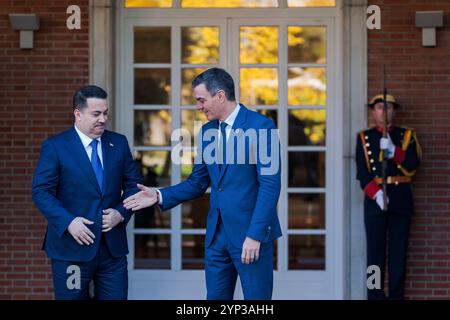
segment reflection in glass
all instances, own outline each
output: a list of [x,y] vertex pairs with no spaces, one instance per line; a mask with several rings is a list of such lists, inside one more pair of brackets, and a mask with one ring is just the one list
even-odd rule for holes
[[306,110],[289,110],[289,145],[294,146],[303,145],[301,146],[314,145],[325,145],[326,112],[325,110]]
[[197,155],[197,149],[192,149],[195,151],[183,151],[182,155],[181,174],[181,180],[183,181],[187,179],[191,173],[193,168],[194,162]]
[[170,63],[171,55],[171,27],[134,27],[134,63]]
[[166,105],[170,104],[170,92],[171,90],[170,69],[166,68],[152,69],[135,68],[134,81],[135,86],[134,91],[134,104],[162,104]]
[[325,152],[288,152],[288,171],[289,187],[299,187],[310,188],[325,187]]
[[291,7],[332,7],[336,6],[336,0],[288,0],[288,6]]
[[182,57],[182,63],[195,64],[219,64],[219,27],[181,27],[181,33],[182,37],[181,41],[182,49],[181,53]]
[[125,8],[142,7],[172,7],[172,0],[125,0]]
[[206,68],[183,68],[182,71],[182,79],[181,84],[182,82],[181,97],[181,104],[184,105],[196,105],[196,101],[193,95],[191,84],[192,80],[199,74],[206,70]]
[[182,235],[182,269],[204,269],[204,247],[205,235]]
[[134,269],[171,269],[170,260],[170,235],[148,234],[135,234],[134,264]]
[[258,109],[260,110],[254,110],[269,118],[273,121],[276,127],[278,127],[278,111],[276,110],[262,109]]
[[134,146],[170,146],[171,128],[171,118],[170,111],[166,110],[134,110]]
[[278,0],[267,0],[263,1],[259,0],[216,0],[212,1],[198,0],[182,0],[181,5],[182,8],[220,8],[253,7],[278,7]]
[[259,63],[264,64],[276,64],[278,61],[278,27],[256,26],[244,26],[240,28],[240,64],[254,64]]
[[290,26],[288,29],[288,63],[318,63],[322,64],[326,63],[326,27],[316,27]]
[[[190,143],[193,147],[196,141],[194,140],[198,138],[198,134],[201,128],[201,126],[207,122],[207,118],[203,112],[195,110],[181,110],[181,119],[182,129],[187,130],[190,134],[191,139]],[[188,146],[189,142],[183,139],[183,145]]]
[[[169,151],[135,151],[134,154],[135,161],[142,176],[144,185],[151,187],[165,187],[171,184],[170,176],[171,172],[170,165],[171,167],[170,155]],[[171,218],[170,212],[161,212],[158,206],[152,206],[152,207],[141,209],[135,213],[134,218],[135,228],[170,228]]]
[[300,229],[325,229],[325,194],[289,194],[288,199],[288,228],[293,229],[295,228]]
[[288,105],[320,105],[324,106],[326,103],[326,73],[325,68],[296,68],[288,68]]
[[206,228],[206,220],[209,209],[210,193],[206,193],[198,198],[187,202],[185,202],[181,205],[182,217],[182,228],[193,229],[191,228],[197,229],[201,229]]
[[289,235],[288,241],[289,261],[288,270],[325,270],[325,235]]
[[241,68],[240,73],[240,101],[248,106],[261,105],[276,105],[278,102],[278,70],[274,68]]

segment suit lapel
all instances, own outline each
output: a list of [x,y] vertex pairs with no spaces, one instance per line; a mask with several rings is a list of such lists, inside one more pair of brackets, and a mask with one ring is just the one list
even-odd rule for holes
[[239,140],[243,135],[244,125],[246,121],[247,113],[247,109],[244,105],[240,104],[240,109],[238,114],[233,124],[232,129],[235,133],[237,137],[233,143],[233,139],[234,140],[232,132],[230,132],[230,135],[227,141],[227,149],[230,150],[230,145],[233,147],[234,151],[233,153],[229,152],[227,155],[226,163],[222,166],[222,170],[220,171],[219,180],[220,181],[224,175],[224,174],[228,167],[228,163],[231,163],[232,157],[236,156],[237,151],[237,147]]
[[98,192],[101,193],[100,187],[99,186],[91,163],[83,145],[77,133],[74,128],[72,128],[68,137],[66,140],[66,145],[67,151],[69,155],[73,156],[73,157],[83,173],[87,178],[95,187]]
[[101,138],[102,151],[104,175],[103,184],[103,189],[105,193],[106,189],[106,187],[111,184],[109,184],[109,172],[111,172],[111,168],[114,149],[115,147],[113,143],[111,142],[110,137],[107,132],[108,131],[105,131]]

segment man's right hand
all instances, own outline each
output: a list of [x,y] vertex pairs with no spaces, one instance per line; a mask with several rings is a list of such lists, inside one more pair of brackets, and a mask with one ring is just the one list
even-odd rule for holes
[[129,210],[135,211],[139,210],[143,208],[150,207],[158,202],[158,193],[155,188],[150,188],[140,184],[137,184],[137,186],[141,191],[127,198],[123,201],[124,207]]
[[[382,190],[378,190],[374,197],[375,201],[382,211],[384,211],[384,205],[383,194],[384,194]],[[389,199],[387,197],[387,203],[389,203]]]
[[81,245],[85,244],[88,245],[94,243],[95,236],[92,232],[86,225],[92,225],[94,222],[91,221],[81,217],[77,217],[69,224],[68,229],[68,231],[77,242]]

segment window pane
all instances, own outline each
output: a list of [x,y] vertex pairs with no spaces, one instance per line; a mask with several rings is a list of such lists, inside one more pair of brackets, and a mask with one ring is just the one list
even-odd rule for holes
[[206,193],[200,197],[191,201],[185,202],[181,205],[182,215],[182,227],[188,229],[202,229],[206,228],[206,224],[207,216],[209,210],[210,204],[210,194]]
[[135,269],[170,269],[170,235],[162,235],[154,234],[148,235],[135,234],[135,254],[134,263]]
[[320,145],[325,145],[326,114],[326,110],[289,110],[289,145],[293,146]]
[[288,6],[291,7],[332,7],[336,6],[336,0],[288,0]]
[[288,163],[289,187],[305,187],[309,188],[320,187],[325,187],[325,152],[289,152],[288,157]]
[[142,7],[172,7],[172,0],[125,0],[125,8]]
[[181,104],[185,106],[186,105],[196,105],[196,101],[193,95],[191,84],[192,80],[198,75],[207,69],[205,68],[183,68],[181,72],[182,72],[182,81]]
[[[170,27],[134,27],[134,63],[170,63],[171,55],[171,31]],[[159,48],[156,51],[155,48]]]
[[182,39],[182,63],[197,64],[219,64],[219,27],[181,27]]
[[289,214],[288,223],[288,228],[293,229],[295,228],[300,229],[325,229],[325,194],[289,194],[288,199]]
[[296,68],[288,68],[288,105],[319,105],[324,106],[326,103],[326,72],[325,68]]
[[196,149],[195,151],[183,151],[182,155],[181,174],[181,180],[183,181],[187,179],[191,173],[193,168],[193,166],[194,162],[197,155]]
[[[169,169],[164,168],[165,157],[169,155],[169,151],[149,151],[145,152],[135,152],[135,157],[138,168],[143,178],[144,185],[151,187],[158,187],[170,185],[170,162],[168,163]],[[154,206],[146,208],[137,211],[134,216],[134,222],[135,228],[170,228],[171,218],[170,212],[161,212],[158,206]],[[164,172],[168,170],[167,173]]]
[[182,269],[204,269],[204,247],[205,235],[182,235]]
[[325,235],[289,235],[289,263],[288,270],[325,270]]
[[243,26],[245,27],[240,27],[240,64],[255,64],[259,63],[263,64],[266,63],[274,64],[278,63],[278,27],[256,26],[258,27]]
[[288,63],[318,63],[322,64],[326,63],[326,27],[313,27],[291,26],[288,29]]
[[166,105],[170,104],[170,96],[171,86],[170,69],[166,68],[162,69],[145,69],[135,68],[134,83],[135,87],[134,92],[134,104],[161,104]]
[[181,5],[184,8],[208,8],[221,7],[225,8],[236,7],[278,7],[278,0],[267,0],[263,1],[259,0],[216,0],[212,1],[196,0],[182,0]]
[[278,71],[274,68],[242,68],[240,71],[240,101],[248,106],[263,105],[276,105],[278,102]]
[[170,146],[171,130],[171,123],[172,121],[170,111],[166,110],[150,110],[146,111],[142,110],[135,110],[134,115],[134,146]]
[[171,185],[171,159],[169,151],[135,151],[134,154],[135,161],[136,161],[143,174],[145,185],[155,187],[166,187]]
[[254,110],[269,118],[274,122],[275,126],[279,127],[278,126],[278,111],[276,110],[261,109],[257,110]]
[[[189,131],[191,138],[191,139],[190,143],[193,147],[195,143],[195,139],[197,139],[197,136],[201,127],[200,125],[194,126],[195,122],[200,122],[203,124],[207,122],[207,119],[204,113],[200,111],[194,110],[181,110],[181,117],[182,129]],[[188,146],[189,142],[184,140],[184,145]]]

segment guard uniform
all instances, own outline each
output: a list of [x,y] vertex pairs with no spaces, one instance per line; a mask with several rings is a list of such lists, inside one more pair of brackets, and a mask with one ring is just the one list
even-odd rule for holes
[[[413,199],[411,187],[411,179],[419,166],[421,157],[421,147],[413,129],[391,125],[388,129],[392,141],[395,146],[395,150],[393,158],[387,160],[387,190],[388,204],[387,211],[382,211],[374,199],[376,193],[382,189],[382,160],[383,156],[380,147],[383,129],[376,126],[358,133],[356,148],[357,177],[365,194],[364,205],[364,216],[367,244],[367,266],[379,266],[381,273],[381,289],[368,289],[368,299],[385,299],[384,284],[386,253],[388,254],[388,267],[389,299],[403,299],[406,267],[406,256],[411,216],[413,212]],[[373,107],[383,96],[378,94],[368,105]],[[395,107],[399,106],[391,95],[387,100],[393,103]]]

